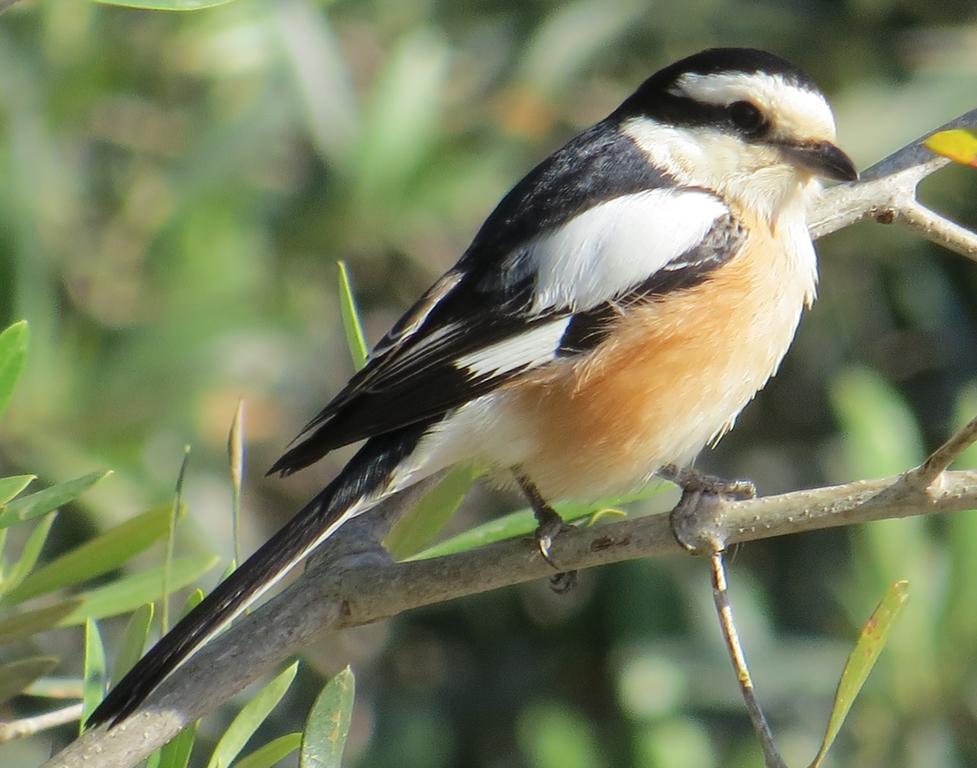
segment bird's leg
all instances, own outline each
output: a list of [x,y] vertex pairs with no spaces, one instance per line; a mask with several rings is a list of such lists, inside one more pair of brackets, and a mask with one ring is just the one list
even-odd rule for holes
[[756,487],[749,481],[730,481],[704,474],[692,468],[680,468],[673,464],[660,467],[657,474],[682,488],[682,497],[671,513],[670,518],[673,533],[678,543],[690,552],[710,554],[723,551],[728,535],[723,514],[723,500],[742,500],[756,497]]
[[[520,488],[530,504],[538,524],[533,536],[537,550],[543,559],[555,569],[560,570],[551,555],[552,542],[559,534],[572,529],[543,497],[533,482],[526,476],[516,470],[515,476]],[[577,579],[576,571],[556,573],[550,580],[552,588],[558,592],[565,592],[575,586]]]

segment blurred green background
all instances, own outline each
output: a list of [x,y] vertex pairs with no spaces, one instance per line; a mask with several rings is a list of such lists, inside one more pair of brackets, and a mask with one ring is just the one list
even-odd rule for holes
[[[225,440],[237,400],[245,398],[248,472],[244,492],[244,545],[248,552],[339,469],[341,454],[287,481],[262,477],[291,437],[352,372],[339,320],[335,261],[347,259],[372,341],[457,257],[500,196],[552,148],[611,110],[645,76],[674,59],[710,45],[751,45],[775,50],[811,73],[835,106],[842,146],[864,167],[977,103],[977,15],[970,0],[585,1],[242,1],[189,15],[126,10],[69,0],[24,0],[0,18],[0,322],[28,318],[33,332],[28,368],[0,428],[0,473],[36,472],[48,484],[107,467],[116,472],[61,516],[45,557],[170,498],[185,444],[193,445],[178,551],[232,554]],[[330,637],[308,651],[301,678],[262,733],[284,733],[302,718],[323,679],[349,662],[357,673],[357,700],[346,764],[382,768],[696,768],[758,765],[760,758],[716,628],[705,562],[674,556],[585,573],[578,591],[557,597],[542,583],[504,590]],[[858,627],[892,580],[910,578],[911,599],[831,758],[834,765],[951,767],[977,764],[977,513],[827,531],[741,547],[732,561],[733,599],[761,697],[789,764],[804,765],[816,751],[838,675]],[[897,228],[863,224],[821,241],[821,293],[779,375],[700,466],[724,476],[750,477],[766,493],[899,472],[977,411],[977,266]],[[925,182],[925,201],[976,228],[977,172],[954,167]],[[67,728],[0,747],[3,768],[34,767],[75,732]],[[455,531],[518,506],[516,498],[478,488],[448,528]],[[43,634],[40,649],[63,656],[57,675],[79,674],[80,630]],[[45,701],[22,698],[0,708],[3,719],[41,711]],[[220,732],[233,707],[203,724],[203,738]],[[161,562],[160,546],[137,561],[135,569]],[[122,623],[104,622],[110,654]]]

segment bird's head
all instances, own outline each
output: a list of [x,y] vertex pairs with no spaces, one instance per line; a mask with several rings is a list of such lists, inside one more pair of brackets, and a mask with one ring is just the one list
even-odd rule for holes
[[784,204],[814,186],[817,177],[848,182],[858,177],[851,159],[835,144],[836,132],[833,114],[825,98],[810,78],[785,60],[755,49],[724,48],[707,50],[674,63],[650,77],[613,115],[620,127],[649,155],[650,161],[685,184],[706,187],[772,218]]

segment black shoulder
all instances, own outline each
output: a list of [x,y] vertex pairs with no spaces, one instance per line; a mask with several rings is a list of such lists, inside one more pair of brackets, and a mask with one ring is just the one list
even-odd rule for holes
[[677,186],[672,177],[651,165],[646,154],[622,131],[617,118],[608,118],[575,137],[528,173],[500,202],[481,227],[463,258],[463,262],[497,258],[513,251],[546,231],[558,227],[591,207],[614,198],[651,189]]

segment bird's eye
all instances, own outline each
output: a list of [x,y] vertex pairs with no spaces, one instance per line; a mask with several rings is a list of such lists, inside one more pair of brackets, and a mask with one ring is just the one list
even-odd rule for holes
[[727,109],[730,120],[737,129],[748,135],[756,135],[762,132],[766,126],[766,122],[762,113],[755,105],[746,101],[738,101],[729,105]]

